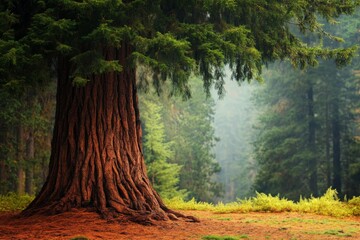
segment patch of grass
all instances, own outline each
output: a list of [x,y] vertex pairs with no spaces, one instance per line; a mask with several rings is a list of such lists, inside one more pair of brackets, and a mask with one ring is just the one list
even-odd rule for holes
[[278,195],[273,197],[271,194],[257,193],[256,197],[225,204],[221,202],[215,205],[213,204],[201,202],[197,202],[193,199],[187,202],[179,198],[165,200],[165,202],[170,208],[178,210],[192,210],[209,211],[217,213],[231,213],[238,212],[236,213],[259,212],[288,212],[311,213],[323,215],[339,217],[352,216],[360,216],[360,197],[355,197],[349,201],[340,201],[336,190],[329,188],[323,196],[317,198],[313,197],[307,199],[303,198],[297,203],[285,198],[282,198]]
[[242,235],[238,237],[241,239],[246,239],[250,238],[246,235]]
[[346,233],[342,230],[328,230],[323,233],[326,235],[333,235],[338,236],[349,237],[349,236],[351,237],[352,235],[348,233]]
[[76,236],[76,237],[69,239],[72,240],[89,240],[89,238],[82,236]]
[[242,220],[242,222],[247,223],[257,223],[262,222],[260,220],[256,219],[246,219]]
[[14,193],[10,193],[6,195],[0,195],[0,211],[16,211],[23,210],[24,208],[30,204],[30,203],[34,198],[33,196],[25,195],[20,196]]
[[213,235],[210,235],[202,237],[203,240],[233,240],[246,239],[250,238],[246,235],[236,236],[219,236]]
[[331,235],[341,237],[349,237],[353,236],[349,233],[346,233],[342,230],[328,230],[324,231],[314,231],[306,232],[304,233],[315,235]]
[[222,221],[230,221],[233,219],[229,217],[214,217],[214,219]]

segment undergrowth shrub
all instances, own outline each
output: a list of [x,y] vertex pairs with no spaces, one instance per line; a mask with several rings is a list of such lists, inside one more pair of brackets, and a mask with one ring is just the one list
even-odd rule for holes
[[30,202],[35,198],[33,196],[25,195],[20,196],[14,193],[10,193],[6,195],[0,195],[0,211],[15,211],[22,210],[27,206],[31,203]]
[[285,198],[280,198],[280,195],[274,196],[261,193],[257,193],[255,197],[230,203],[225,204],[221,202],[215,205],[201,202],[197,202],[193,199],[188,202],[178,198],[175,199],[165,200],[165,203],[171,208],[179,210],[204,210],[219,213],[231,213],[236,212],[240,213],[253,212],[290,212],[311,213],[339,217],[352,216],[350,215],[359,216],[360,214],[360,197],[355,197],[349,201],[340,201],[336,190],[329,188],[323,196],[317,198],[313,197],[307,199],[302,197],[299,202],[294,202]]
[[300,202],[296,206],[295,211],[309,213],[314,213],[324,215],[335,216],[339,217],[344,216],[349,216],[353,214],[352,210],[348,206],[348,204],[341,202],[337,195],[337,191],[333,189],[329,188],[324,195],[318,198],[311,197],[310,199],[300,199]]
[[360,197],[354,197],[348,202],[350,209],[351,207],[354,216],[360,216]]
[[181,210],[192,210],[209,211],[213,211],[214,207],[214,205],[210,203],[202,202],[195,202],[197,201],[193,198],[189,201],[185,201],[181,198],[177,197],[170,199],[164,199],[165,204],[169,206],[174,209]]
[[[197,202],[194,198],[189,201],[185,201],[179,197],[170,199],[164,199],[165,204],[170,208],[177,210],[189,210],[210,211],[216,213],[227,213],[268,212],[289,212],[312,213],[337,217],[352,216],[360,216],[360,197],[354,197],[348,201],[340,201],[336,190],[329,188],[323,196],[317,198],[313,197],[307,199],[301,197],[299,202],[294,202],[285,198],[280,198],[280,195],[272,196],[271,194],[257,193],[255,197],[230,203],[224,203],[220,202],[217,204],[202,202]],[[20,196],[14,193],[10,193],[6,195],[0,195],[0,211],[16,211],[23,210],[35,197],[27,195]]]
[[270,195],[272,194],[267,195],[263,193],[258,193],[257,191],[256,196],[256,197],[248,199],[249,200],[237,200],[242,204],[247,204],[251,206],[252,211],[256,211],[256,212],[260,211],[265,212],[278,212],[291,211],[293,210],[295,206],[294,202],[285,198],[280,198],[280,196],[279,195],[275,196]]

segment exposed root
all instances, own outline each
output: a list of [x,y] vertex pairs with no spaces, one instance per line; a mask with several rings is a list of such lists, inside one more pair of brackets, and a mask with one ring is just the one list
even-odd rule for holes
[[156,225],[160,221],[169,221],[167,220],[175,221],[184,220],[188,222],[200,222],[200,220],[193,216],[188,216],[183,214],[179,212],[174,211],[165,207],[165,209],[159,209],[156,211],[148,212],[150,211],[139,211],[131,209],[125,208],[121,211],[115,209],[111,209],[107,208],[102,211],[98,211],[101,217],[109,221],[125,222],[129,221],[143,225]]
[[[195,222],[197,223],[201,221],[197,218],[193,216],[187,216],[181,213],[174,211],[170,209],[168,209],[166,210],[170,219],[171,219],[171,215],[176,217],[178,220],[178,218],[182,218],[186,220],[187,221],[191,222]],[[172,220],[174,220],[173,218]]]
[[58,214],[62,212],[66,212],[66,210],[60,211],[59,212],[59,208],[54,204],[50,204],[39,208],[28,208],[23,211],[20,213],[20,217],[29,217],[37,215],[43,215],[47,216],[54,215]]
[[34,207],[30,206],[21,213],[19,217],[28,217],[38,215],[54,215],[59,214],[73,210],[78,209],[82,209],[88,211],[94,211],[98,212],[101,217],[106,220],[112,222],[112,221],[123,222],[129,221],[143,225],[156,225],[156,222],[161,221],[169,221],[167,220],[177,221],[183,219],[189,222],[200,222],[200,220],[193,216],[188,216],[176,211],[171,210],[164,206],[153,211],[141,211],[128,208],[124,206],[120,208],[119,206],[113,207],[108,207],[99,209],[94,206],[89,206],[85,207],[83,206],[79,206],[71,201],[58,201],[47,205],[39,207]]

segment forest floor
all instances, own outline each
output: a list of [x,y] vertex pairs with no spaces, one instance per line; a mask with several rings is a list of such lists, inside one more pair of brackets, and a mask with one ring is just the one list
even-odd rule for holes
[[339,218],[310,214],[290,213],[240,213],[220,214],[204,211],[182,211],[180,212],[200,218],[200,223],[187,222],[183,220],[176,221],[158,222],[154,225],[148,226],[141,225],[130,222],[110,222],[100,218],[95,212],[75,211],[53,216],[34,217],[19,219],[16,212],[0,212],[0,239],[10,240],[15,239],[62,239],[66,240],[75,239],[99,239],[114,240],[123,239],[146,240],[161,239],[165,240],[182,239],[225,239],[224,236],[233,237],[228,239],[287,239],[292,240],[299,239],[360,239],[360,217]]

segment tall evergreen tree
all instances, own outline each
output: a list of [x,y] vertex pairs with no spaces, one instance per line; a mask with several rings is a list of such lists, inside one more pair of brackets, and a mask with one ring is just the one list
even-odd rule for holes
[[304,72],[292,72],[289,65],[283,64],[273,68],[267,76],[266,81],[266,86],[258,98],[260,105],[267,106],[263,114],[261,114],[260,125],[257,126],[259,134],[255,144],[256,156],[259,166],[259,170],[256,178],[255,187],[257,191],[267,192],[273,194],[281,193],[285,196],[292,199],[296,199],[299,195],[308,196],[315,193],[317,182],[313,183],[316,172],[313,161],[318,157],[312,144],[314,140],[314,113],[312,112],[313,102],[309,92],[313,85]]
[[181,166],[173,163],[169,163],[170,159],[175,155],[172,149],[173,142],[165,142],[165,134],[164,125],[161,114],[161,105],[153,100],[146,98],[143,94],[140,100],[140,108],[142,112],[143,127],[144,131],[143,148],[147,169],[147,173],[150,180],[155,189],[161,196],[161,197],[169,199],[175,197],[185,198],[185,191],[178,190],[179,177]]
[[[235,80],[253,79],[257,77],[264,62],[289,57],[295,66],[314,65],[317,57],[335,57],[338,64],[345,64],[355,49],[336,49],[332,50],[306,46],[303,42],[289,31],[288,24],[293,21],[301,30],[322,32],[316,18],[317,14],[331,20],[343,13],[351,13],[358,1],[349,0],[321,2],[303,1],[274,2],[263,0],[255,2],[251,1],[138,1],[96,0],[82,1],[53,0],[49,1],[30,1],[36,8],[23,8],[28,21],[10,27],[25,33],[23,37],[30,40],[32,50],[50,59],[57,76],[57,104],[49,172],[49,176],[40,193],[23,214],[62,212],[72,208],[91,206],[104,215],[113,217],[114,213],[129,215],[131,219],[144,221],[143,213],[149,219],[167,219],[182,215],[168,210],[152,187],[146,174],[141,147],[141,130],[137,100],[135,68],[136,64],[145,64],[152,68],[154,83],[160,90],[161,82],[167,78],[172,80],[174,92],[179,91],[186,95],[190,92],[187,80],[193,70],[199,70],[204,79],[204,86],[208,89],[214,82],[221,93],[224,62],[230,64]],[[16,0],[0,4],[2,13],[15,13],[22,2]]]
[[215,158],[213,152],[213,148],[216,142],[216,139],[213,126],[214,104],[213,99],[207,96],[203,89],[201,79],[197,78],[191,78],[190,83],[193,89],[196,94],[190,99],[185,101],[180,97],[174,97],[170,100],[164,100],[164,109],[163,116],[167,130],[167,138],[174,142],[174,156],[172,162],[182,165],[180,176],[180,187],[188,190],[188,198],[194,198],[199,201],[213,201],[215,197],[221,195],[221,186],[214,178],[216,173],[220,172],[220,167]]
[[[280,192],[288,196],[294,196],[308,194],[316,195],[319,191],[323,192],[330,187],[334,188],[341,194],[354,195],[354,191],[351,186],[355,186],[357,170],[351,173],[349,165],[357,166],[358,159],[354,154],[357,145],[356,136],[353,131],[356,127],[357,112],[359,99],[358,82],[354,76],[354,70],[358,65],[359,58],[355,58],[352,64],[339,70],[332,61],[323,61],[318,68],[301,72],[285,69],[286,73],[276,77],[277,81],[270,79],[270,84],[262,95],[265,100],[263,104],[267,105],[269,110],[276,107],[281,100],[291,104],[287,108],[290,112],[295,112],[298,116],[289,113],[285,116],[280,116],[272,113],[268,113],[272,118],[265,117],[262,121],[263,125],[258,144],[257,152],[261,170],[257,178],[257,187],[259,191]],[[327,30],[338,34],[343,33],[346,43],[339,43],[332,41],[323,41],[325,46],[337,47],[341,45],[350,45],[356,42],[359,18],[356,16],[340,18],[339,28],[326,25]],[[281,147],[280,143],[273,145],[274,138],[281,137],[283,142],[287,141],[296,134],[298,141],[294,149]],[[282,123],[285,127],[294,126],[293,136],[283,135],[287,128],[283,127],[274,132],[273,128],[284,119],[288,121]],[[294,177],[310,180],[302,184],[305,189],[298,186],[292,186],[290,180],[286,182],[284,180]],[[295,160],[284,169],[283,165],[290,159]],[[295,173],[288,177],[285,173],[287,168]],[[304,156],[297,159],[293,158],[300,155]],[[283,183],[274,180],[282,179]],[[307,127],[302,123],[308,123]]]
[[16,182],[17,189],[4,187],[4,189],[0,187],[0,192],[11,190],[17,190],[18,194],[29,193],[33,193],[32,173],[32,161],[34,160],[33,135],[34,129],[40,125],[35,113],[38,111],[37,100],[37,96],[41,93],[39,85],[45,88],[49,80],[51,69],[44,56],[35,52],[29,32],[29,28],[31,24],[33,15],[40,9],[40,5],[33,1],[11,1],[3,1],[0,5],[0,95],[2,102],[0,109],[1,113],[0,120],[1,133],[3,137],[0,141],[1,163],[2,168],[0,175],[0,182]]
[[[156,97],[151,94],[140,92],[139,96],[140,102],[140,108],[144,125],[144,151],[145,161],[148,166],[148,175],[152,175],[149,168],[156,156],[168,156],[161,158],[166,160],[173,165],[181,166],[181,171],[177,174],[178,171],[164,172],[161,173],[164,180],[160,185],[166,182],[175,184],[174,180],[165,181],[166,178],[173,179],[179,178],[180,195],[189,199],[193,198],[203,201],[214,201],[213,197],[220,194],[221,187],[214,179],[214,174],[220,170],[219,166],[216,162],[212,147],[214,146],[216,140],[213,127],[214,103],[212,98],[207,96],[203,88],[201,79],[196,77],[192,77],[189,82],[196,93],[192,98],[185,100],[180,94],[169,98],[171,90],[167,84],[163,89],[163,93],[160,97]],[[155,167],[158,171],[169,168],[156,163]],[[156,147],[157,151],[149,152],[149,149],[155,149]],[[183,194],[185,189],[187,194]]]

